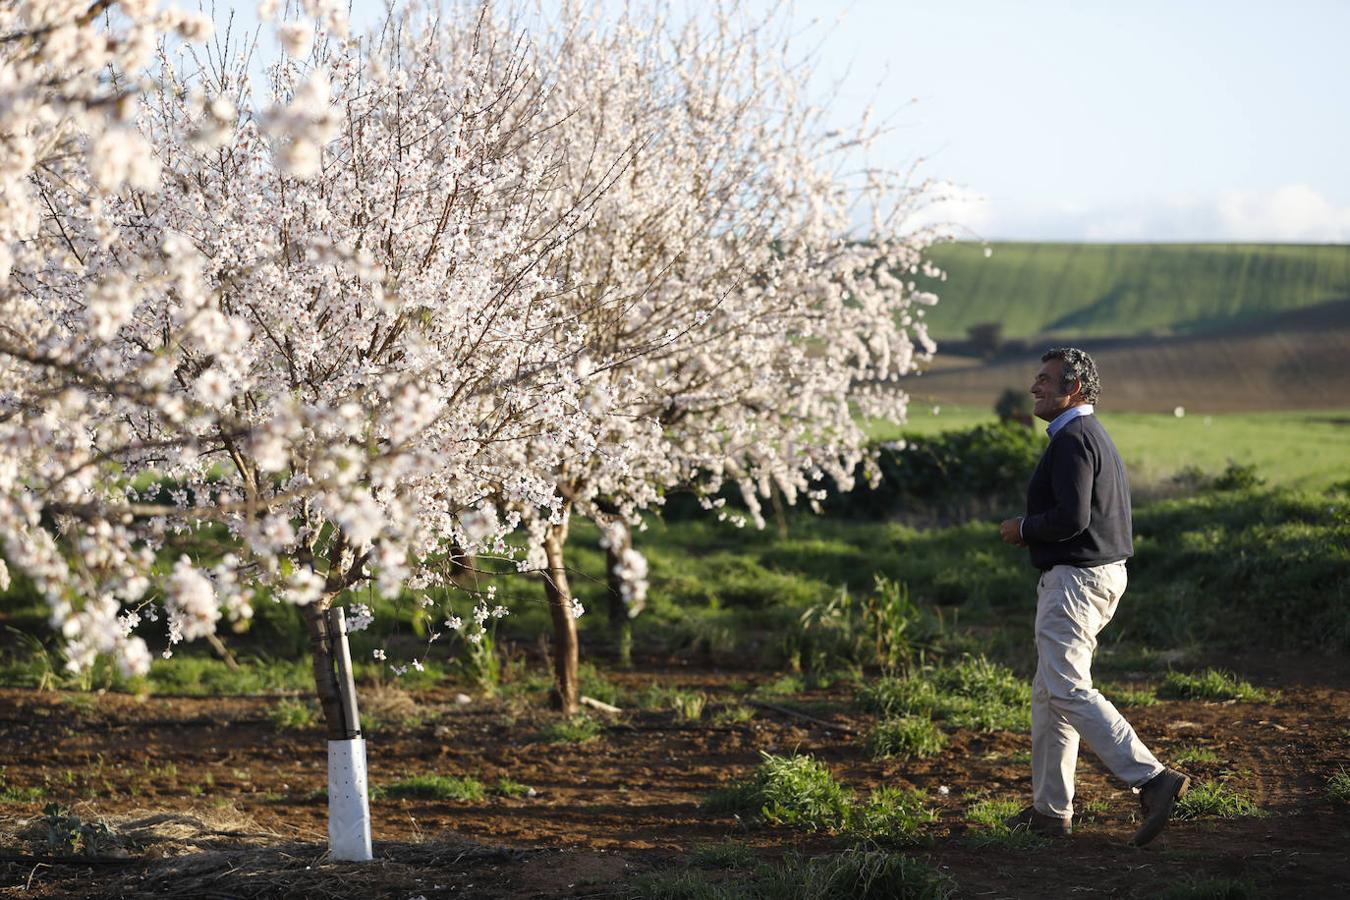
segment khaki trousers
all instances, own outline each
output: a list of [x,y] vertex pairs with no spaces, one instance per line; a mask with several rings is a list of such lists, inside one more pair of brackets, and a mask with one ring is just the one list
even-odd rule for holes
[[1099,632],[1111,619],[1128,582],[1124,561],[1096,567],[1056,566],[1042,574],[1039,582],[1035,629],[1038,663],[1032,691],[1032,754],[1034,807],[1042,813],[1062,817],[1072,815],[1076,763],[1080,737],[1115,776],[1134,789],[1164,770],[1118,710],[1092,686],[1090,668]]

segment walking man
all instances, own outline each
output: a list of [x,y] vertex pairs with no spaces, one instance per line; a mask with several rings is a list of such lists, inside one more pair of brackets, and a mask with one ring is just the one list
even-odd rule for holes
[[1033,804],[1007,822],[1049,836],[1068,836],[1072,826],[1075,769],[1080,736],[1115,776],[1139,793],[1143,820],[1132,841],[1140,847],[1159,835],[1191,779],[1160,764],[1118,710],[1093,687],[1090,670],[1098,633],[1111,620],[1127,582],[1125,560],[1133,554],[1130,497],[1124,465],[1109,436],[1093,413],[1101,389],[1096,365],[1087,353],[1073,347],[1048,350],[1032,387],[1035,416],[1049,423],[1050,441],[1033,474],[1028,487],[1026,514],[1002,522],[1000,535],[1005,542],[1028,549],[1031,563],[1040,570],[1035,632],[1038,659],[1032,694],[1032,746]]

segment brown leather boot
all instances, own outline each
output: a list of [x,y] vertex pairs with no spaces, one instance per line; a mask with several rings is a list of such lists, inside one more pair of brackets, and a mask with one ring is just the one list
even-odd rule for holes
[[1042,813],[1033,806],[1028,806],[1017,814],[1004,820],[1004,824],[1011,830],[1022,828],[1036,834],[1057,838],[1068,837],[1072,831],[1072,817],[1060,817]]
[[1135,846],[1144,846],[1155,838],[1166,826],[1177,801],[1188,792],[1191,780],[1187,775],[1173,769],[1165,769],[1140,788],[1139,795],[1143,820],[1132,841]]

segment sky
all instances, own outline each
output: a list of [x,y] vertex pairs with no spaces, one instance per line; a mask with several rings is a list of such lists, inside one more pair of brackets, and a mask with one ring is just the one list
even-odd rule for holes
[[[840,124],[855,122],[869,104],[890,129],[872,152],[871,162],[901,170],[922,159],[920,174],[951,183],[954,199],[927,215],[959,225],[966,237],[984,240],[1350,242],[1350,29],[1350,0],[1167,0],[796,0],[792,13],[809,45],[818,45],[813,91]],[[353,0],[356,25],[376,20],[383,2]]]

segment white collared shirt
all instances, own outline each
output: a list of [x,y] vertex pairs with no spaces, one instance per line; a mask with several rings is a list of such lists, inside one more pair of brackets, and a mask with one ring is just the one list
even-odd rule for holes
[[1065,410],[1049,423],[1046,430],[1051,439],[1066,425],[1071,421],[1081,416],[1093,415],[1094,411],[1094,405],[1088,403],[1071,407]]

